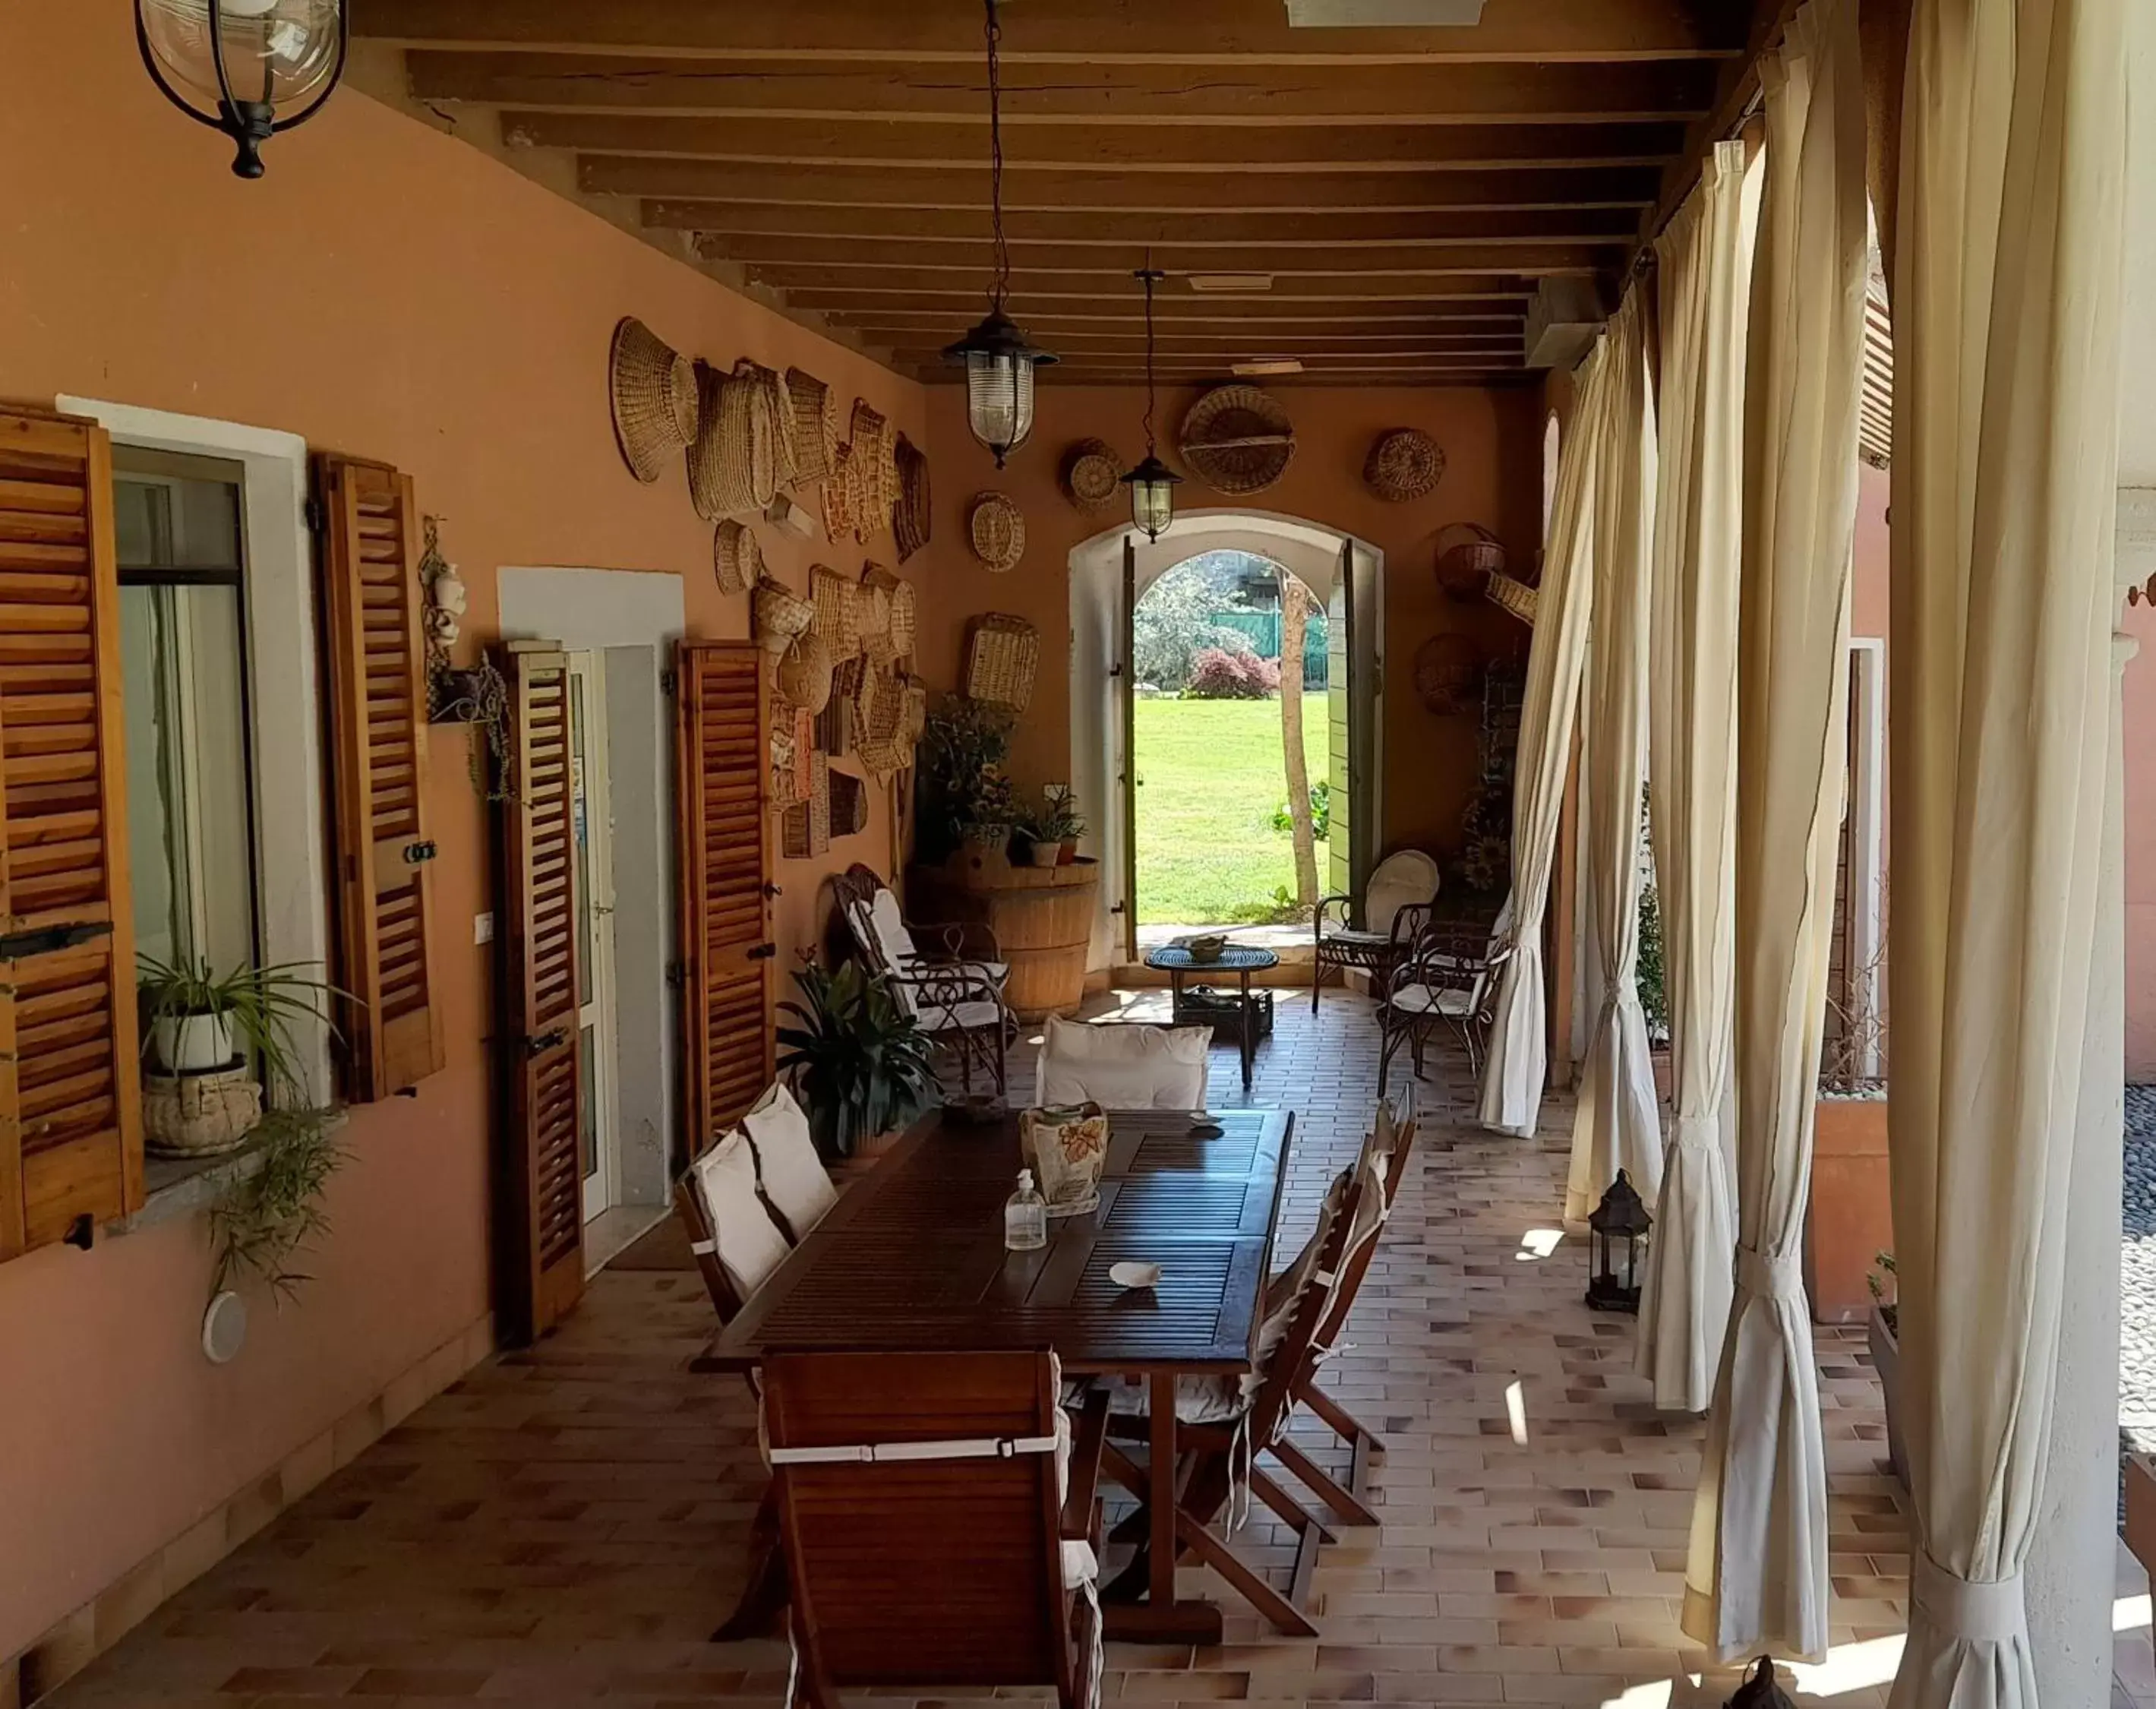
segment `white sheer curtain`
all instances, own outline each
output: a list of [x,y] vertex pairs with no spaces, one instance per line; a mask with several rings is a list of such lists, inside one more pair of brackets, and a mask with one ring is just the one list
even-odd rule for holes
[[1635,290],[1627,294],[1603,339],[1607,406],[1597,458],[1594,562],[1595,583],[1588,665],[1591,749],[1582,852],[1585,880],[1594,892],[1590,934],[1582,952],[1600,968],[1602,998],[1588,1034],[1563,1215],[1569,1221],[1584,1220],[1621,1169],[1647,1202],[1656,1201],[1661,1183],[1662,1140],[1645,1022],[1636,982],[1642,879],[1640,856],[1647,736],[1650,547],[1654,504],[1656,440],[1647,393],[1646,312]]
[[1734,1136],[1722,1119],[1732,1086],[1738,638],[1742,531],[1743,404],[1751,235],[1743,144],[1722,142],[1706,162],[1702,182],[1658,242],[1661,346],[1659,473],[1653,570],[1650,779],[1670,1014],[1674,1113],[1642,1300],[1638,1368],[1653,1378],[1657,1408],[1698,1413],[1708,1409],[1731,1301],[1736,1227],[1732,1185]]
[[1684,1626],[1722,1661],[1769,1651],[1784,1659],[1820,1660],[1828,1647],[1827,1508],[1816,1373],[1801,1264],[1844,783],[1851,568],[1856,495],[1858,412],[1866,269],[1866,120],[1856,0],[1811,0],[1791,20],[1783,47],[1762,64],[1767,139],[1748,354],[1738,732],[1737,1031],[1739,1214],[1734,1287],[1696,1501]]
[[1907,1642],[1891,1699],[1895,1709],[2018,1709],[2037,1701],[2021,1582],[2039,1511],[2063,1303],[2063,1217],[2079,1110],[2102,844],[2108,732],[2127,86],[2123,0],[1916,0],[1904,94],[1895,273],[1896,371],[1893,626],[1892,1083],[1890,1120],[1906,1431],[1918,1526]]
[[1514,952],[1502,976],[1482,1081],[1478,1118],[1486,1127],[1523,1137],[1535,1130],[1547,1077],[1547,1019],[1543,937],[1594,600],[1593,495],[1607,387],[1604,341],[1578,367],[1574,418],[1562,439],[1557,487],[1523,700],[1516,771],[1512,856]]

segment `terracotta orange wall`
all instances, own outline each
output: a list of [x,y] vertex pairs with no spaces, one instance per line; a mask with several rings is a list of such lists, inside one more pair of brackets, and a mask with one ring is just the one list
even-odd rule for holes
[[2140,654],[2127,668],[2124,681],[2125,744],[2126,1060],[2128,1080],[2156,1083],[2156,607],[2145,601],[2129,608],[2123,629],[2139,642]]
[[[923,438],[923,392],[746,301],[453,141],[351,92],[269,151],[269,177],[244,186],[228,175],[228,147],[166,106],[138,66],[126,0],[0,11],[0,156],[21,163],[0,191],[0,398],[45,403],[64,392],[291,431],[317,446],[381,459],[409,471],[473,591],[472,634],[490,629],[499,564],[578,566],[680,572],[691,634],[744,634],[745,601],[721,598],[711,578],[711,530],[695,517],[680,475],[646,490],[620,464],[608,428],[604,366],[613,321],[633,312],[694,353],[803,365]],[[485,957],[471,943],[473,916],[486,908],[482,812],[465,776],[465,736],[439,735],[431,787],[449,1065],[408,1102],[356,1112],[313,1286],[280,1315],[259,1302],[250,1346],[234,1365],[209,1368],[197,1344],[207,1277],[201,1219],[0,1265],[0,1661],[38,1640],[49,1626],[488,1311]],[[883,863],[889,826],[881,817],[824,863],[783,870],[782,947],[811,937],[821,872],[858,857]],[[765,538],[778,573],[803,586],[810,553]]]
[[[1458,521],[1483,524],[1530,562],[1538,529],[1541,409],[1536,393],[1526,390],[1373,388],[1358,391],[1293,386],[1278,388],[1297,434],[1297,452],[1284,479],[1248,504],[1353,533],[1385,552],[1385,844],[1453,854],[1476,769],[1476,724],[1471,718],[1436,719],[1423,707],[1412,686],[1415,650],[1432,635],[1453,628],[1472,631],[1494,651],[1525,656],[1527,630],[1491,605],[1449,603],[1435,582],[1432,541],[1440,528]],[[1127,508],[1083,513],[1064,496],[1058,475],[1066,447],[1088,436],[1106,439],[1127,466],[1143,454],[1142,390],[1043,385],[1034,435],[1000,473],[966,431],[963,393],[952,387],[931,389],[929,418],[936,455],[932,611],[925,625],[920,662],[932,685],[947,688],[957,680],[968,614],[993,609],[1029,618],[1044,639],[1036,695],[1014,744],[1012,771],[1022,785],[1066,778],[1070,770],[1070,552],[1128,516]],[[1394,426],[1421,427],[1445,450],[1448,467],[1436,491],[1421,500],[1393,505],[1373,496],[1360,475],[1375,435]],[[966,549],[966,518],[972,499],[992,490],[1016,500],[1026,517],[1026,556],[1014,571],[991,574]],[[1163,454],[1180,468],[1173,430],[1199,393],[1173,387],[1162,392],[1158,413]],[[1184,509],[1228,509],[1236,503],[1190,480],[1178,492]]]

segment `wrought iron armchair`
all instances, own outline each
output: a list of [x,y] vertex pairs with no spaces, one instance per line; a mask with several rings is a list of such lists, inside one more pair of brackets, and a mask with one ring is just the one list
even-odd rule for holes
[[1377,1012],[1382,1040],[1378,1091],[1383,1097],[1390,1065],[1404,1043],[1409,1047],[1415,1078],[1424,1076],[1424,1054],[1429,1038],[1444,1027],[1454,1030],[1467,1055],[1471,1073],[1479,1073],[1483,1047],[1492,1020],[1499,976],[1514,951],[1509,933],[1464,922],[1445,922],[1424,926],[1417,934],[1408,953],[1392,969]]
[[1380,992],[1430,916],[1442,877],[1434,860],[1419,850],[1402,850],[1381,862],[1367,883],[1363,904],[1363,926],[1352,926],[1354,898],[1342,893],[1322,898],[1314,915],[1315,950],[1312,989],[1312,1013],[1316,1014],[1327,969],[1363,969],[1371,975],[1373,990]]
[[[1007,1050],[1018,1029],[1003,993],[1009,971],[991,929],[982,922],[952,922],[930,928],[905,922],[894,895],[871,868],[858,865],[833,880],[844,918],[864,961],[887,978],[924,1034],[957,1060],[963,1089],[971,1094],[976,1069],[991,1076],[998,1096],[1007,1090]],[[915,936],[933,929],[945,946],[941,954],[921,950]]]

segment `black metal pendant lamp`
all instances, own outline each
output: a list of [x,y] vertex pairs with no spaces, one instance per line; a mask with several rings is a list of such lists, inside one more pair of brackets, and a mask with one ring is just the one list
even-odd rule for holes
[[1142,460],[1119,479],[1130,490],[1133,526],[1156,541],[1173,521],[1174,490],[1182,481],[1158,456],[1155,423],[1155,332],[1153,304],[1155,287],[1166,274],[1152,267],[1149,256],[1147,265],[1134,275],[1142,284],[1145,294],[1147,403],[1144,422],[1147,452]]
[[992,218],[995,274],[988,315],[943,353],[947,362],[964,366],[967,377],[968,426],[974,438],[993,454],[997,468],[1004,467],[1009,453],[1025,442],[1034,423],[1034,369],[1055,362],[1058,357],[1034,346],[1004,311],[1009,292],[1010,264],[1002,208],[1003,153],[1000,134],[999,22],[996,0],[985,0],[987,54],[990,109]]
[[158,89],[183,113],[232,138],[236,148],[234,173],[250,181],[264,176],[261,144],[313,117],[335,91],[345,69],[350,40],[346,0],[135,0],[136,36],[143,63]]

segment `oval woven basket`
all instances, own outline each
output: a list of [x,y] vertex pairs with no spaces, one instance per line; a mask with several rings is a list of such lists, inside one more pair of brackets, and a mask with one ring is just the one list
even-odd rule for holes
[[752,614],[757,638],[764,649],[775,654],[783,654],[796,637],[808,630],[815,616],[815,606],[767,573],[757,580],[752,596]]
[[1364,482],[1376,495],[1390,502],[1406,502],[1423,497],[1437,489],[1446,466],[1445,454],[1430,435],[1413,428],[1399,428],[1381,434],[1373,444],[1363,470]]
[[744,524],[731,518],[721,521],[716,526],[714,542],[714,575],[721,592],[731,595],[747,593],[762,573],[764,567],[759,545],[752,531]]
[[872,663],[888,665],[897,657],[891,634],[891,607],[888,588],[896,579],[890,572],[870,562],[865,565],[854,593],[854,606],[863,652]]
[[729,515],[763,510],[777,490],[776,429],[769,392],[747,367],[728,375],[700,363],[698,372],[704,416],[688,457],[691,499],[699,516],[711,522]]
[[741,366],[763,393],[762,411],[770,420],[776,485],[793,483],[798,475],[798,436],[790,392],[784,377],[777,371],[750,362]]
[[1471,635],[1454,630],[1433,636],[1420,645],[1414,659],[1414,677],[1417,693],[1427,710],[1436,716],[1453,716],[1472,711],[1480,701],[1488,658],[1483,646]]
[[773,675],[773,691],[787,704],[819,716],[829,703],[833,686],[834,663],[829,650],[822,639],[812,632],[797,636],[780,657]]
[[1492,575],[1502,573],[1507,567],[1507,552],[1491,531],[1472,523],[1455,523],[1440,531],[1435,541],[1436,578],[1447,598],[1457,603],[1471,603],[1481,598]]
[[1296,448],[1292,424],[1279,402],[1259,388],[1245,384],[1219,387],[1199,399],[1185,417],[1179,440],[1183,457],[1196,475],[1215,490],[1230,496],[1249,495],[1268,489],[1281,478],[1292,459]]
[[694,366],[634,316],[621,320],[614,331],[609,358],[609,403],[617,444],[625,463],[638,480],[648,485],[659,480],[670,458],[695,439],[701,409]]
[[839,434],[835,407],[829,386],[798,367],[789,369],[784,377],[793,426],[795,465],[794,481],[798,488],[822,484],[835,471]]
[[917,631],[916,598],[913,586],[886,567],[871,563],[864,568],[863,588],[873,588],[885,606],[886,619],[885,626],[892,657],[905,657],[913,653]]
[[991,492],[978,495],[970,508],[968,522],[970,543],[975,557],[992,572],[1005,572],[1016,567],[1024,557],[1026,535],[1024,517],[1016,502],[1003,493]]
[[1106,508],[1116,497],[1122,472],[1114,449],[1108,443],[1097,438],[1079,440],[1067,449],[1061,470],[1062,485],[1072,505],[1085,511]]

